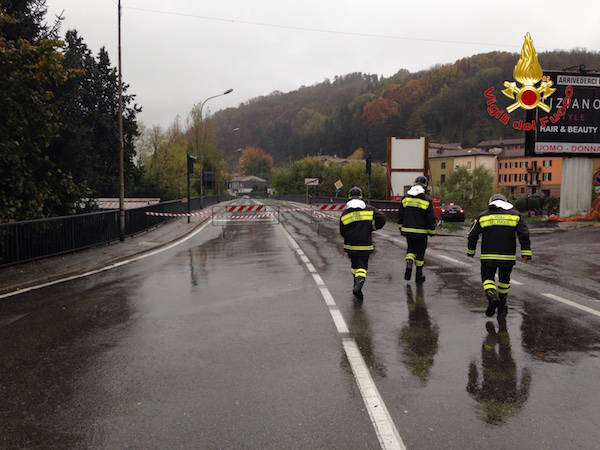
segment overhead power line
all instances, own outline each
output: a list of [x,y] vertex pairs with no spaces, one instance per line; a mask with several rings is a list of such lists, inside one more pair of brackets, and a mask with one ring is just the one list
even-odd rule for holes
[[520,49],[522,45],[514,45],[473,41],[450,40],[409,36],[404,36],[389,34],[367,33],[339,30],[288,25],[228,18],[193,14],[129,6],[123,6],[124,9],[146,12],[156,14],[192,18],[216,22],[230,23],[289,30],[337,35],[361,37],[421,42],[449,44],[472,45],[491,47],[503,47],[513,49]]

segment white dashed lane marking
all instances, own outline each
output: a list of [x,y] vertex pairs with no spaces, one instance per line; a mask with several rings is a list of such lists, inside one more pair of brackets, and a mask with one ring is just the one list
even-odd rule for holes
[[440,254],[436,252],[431,252],[427,253],[435,258],[443,259],[447,261],[452,262],[453,264],[465,267],[466,266],[470,266],[469,264],[462,262],[450,257],[443,255]]
[[351,367],[357,384],[379,442],[382,449],[404,450],[405,446],[390,414],[380,395],[357,345],[354,339],[348,336],[349,330],[347,325],[329,290],[313,265],[287,230],[282,224],[282,229],[286,235],[291,245],[305,265],[318,286],[338,333],[344,336],[342,341],[344,350]]
[[[315,273],[312,274],[313,278],[318,286],[320,287],[325,285],[324,282],[318,273],[317,274],[315,269]],[[309,271],[311,270],[307,267],[309,270]]]
[[580,304],[551,293],[542,293],[541,295],[564,304],[568,305],[572,307],[589,313],[598,317],[600,317],[600,311],[594,309]]

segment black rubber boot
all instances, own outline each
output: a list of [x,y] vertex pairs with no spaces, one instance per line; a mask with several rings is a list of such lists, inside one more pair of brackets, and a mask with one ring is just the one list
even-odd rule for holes
[[416,275],[415,280],[417,284],[421,284],[425,282],[425,277],[423,274],[423,267],[417,267],[416,271]]
[[485,313],[487,317],[491,317],[495,314],[498,303],[499,302],[498,297],[497,291],[494,289],[489,289],[485,292],[488,303],[488,306],[485,312]]
[[354,281],[353,295],[355,296],[358,301],[362,302],[363,300],[363,296],[362,289],[365,281],[365,277],[356,277]]
[[504,320],[505,322],[508,311],[508,306],[506,296],[500,296],[497,306],[497,318],[499,322]]
[[404,278],[406,281],[410,281],[412,274],[412,267],[413,263],[412,260],[407,260],[406,263],[406,268]]

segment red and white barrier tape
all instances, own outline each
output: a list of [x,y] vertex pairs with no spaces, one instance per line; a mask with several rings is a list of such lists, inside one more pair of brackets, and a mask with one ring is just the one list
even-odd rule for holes
[[344,209],[345,209],[346,205],[345,203],[340,203],[342,204],[325,204],[315,205],[319,210],[324,211],[340,211]]
[[174,213],[152,212],[147,212],[144,214],[148,215],[153,216],[176,217],[199,216],[207,215],[211,213],[210,212],[204,211],[200,212],[189,213]]
[[226,215],[217,215],[213,216],[213,219],[218,220],[254,220],[267,218],[272,217],[277,215],[279,213],[272,211],[274,212],[264,212],[259,214],[231,215],[232,216]]
[[256,205],[231,205],[227,207],[227,211],[230,212],[250,212],[254,211],[257,212],[263,210],[264,207],[265,209],[265,204],[260,204]]
[[322,213],[318,211],[314,211],[315,216],[317,216],[321,218],[337,221],[339,220],[339,218],[338,216],[334,216],[327,214]]

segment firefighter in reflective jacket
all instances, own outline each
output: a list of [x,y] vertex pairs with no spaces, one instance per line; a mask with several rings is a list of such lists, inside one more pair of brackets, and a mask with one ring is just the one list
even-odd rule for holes
[[405,280],[408,281],[411,279],[413,263],[417,266],[415,280],[419,285],[425,281],[425,277],[423,274],[424,258],[427,246],[428,236],[435,234],[436,221],[432,204],[431,199],[425,194],[428,182],[424,176],[420,176],[415,179],[415,184],[407,193],[404,197],[399,208],[398,225],[402,235],[406,237],[407,241],[407,246]]
[[[496,194],[491,197],[487,211],[481,214],[474,222],[468,237],[468,256],[474,257],[479,235],[483,233],[481,248],[481,274],[484,292],[488,301],[486,315],[491,318],[498,309],[498,320],[504,320],[508,311],[507,299],[510,287],[510,276],[516,261],[516,236],[520,242],[522,262],[527,263],[532,257],[529,233],[528,229],[520,215],[506,199],[502,194]],[[495,277],[496,271],[498,271],[498,282],[496,286]]]
[[353,294],[359,301],[363,300],[362,288],[365,282],[367,274],[369,256],[374,249],[372,241],[372,231],[383,227],[386,220],[384,215],[375,208],[366,205],[362,198],[362,190],[358,187],[352,187],[349,191],[349,200],[340,218],[340,232],[344,239],[344,249],[350,259],[354,283],[353,290]]

